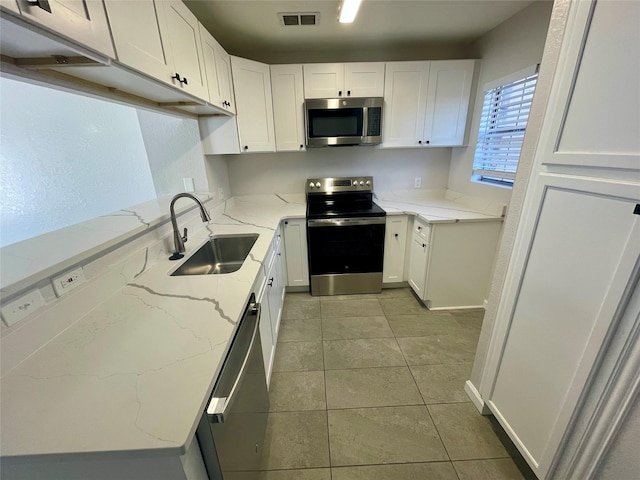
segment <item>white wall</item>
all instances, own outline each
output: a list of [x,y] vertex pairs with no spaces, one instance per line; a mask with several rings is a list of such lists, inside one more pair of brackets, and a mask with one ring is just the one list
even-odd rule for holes
[[0,83],[1,146],[0,179],[0,247],[153,199],[156,195],[136,112],[133,108],[3,78]]
[[184,191],[183,178],[194,178],[195,191],[204,192],[209,191],[197,120],[193,119],[176,117],[148,111],[138,110],[138,117],[157,196],[172,195]]
[[451,152],[449,148],[384,150],[371,147],[331,147],[311,149],[306,152],[233,155],[226,155],[232,194],[239,195],[258,193],[304,193],[305,179],[315,177],[369,175],[374,177],[375,190],[408,189],[413,188],[415,176],[422,177],[422,189],[446,189]]
[[469,195],[479,196],[509,204],[511,189],[485,185],[470,181],[484,93],[484,87],[486,83],[499,79],[529,66],[540,63],[543,51],[553,3],[549,1],[535,1],[528,7],[512,17],[479,39],[475,45],[478,57],[482,59],[475,104],[473,110],[473,116],[470,128],[468,147],[452,148],[451,167],[448,180],[450,189]]

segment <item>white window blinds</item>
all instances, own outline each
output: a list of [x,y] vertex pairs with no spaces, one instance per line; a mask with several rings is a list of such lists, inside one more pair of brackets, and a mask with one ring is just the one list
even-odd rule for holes
[[481,180],[495,181],[512,184],[514,180],[538,75],[535,73],[531,75],[513,82],[498,86],[485,92],[483,107],[473,165],[473,175],[479,176]]

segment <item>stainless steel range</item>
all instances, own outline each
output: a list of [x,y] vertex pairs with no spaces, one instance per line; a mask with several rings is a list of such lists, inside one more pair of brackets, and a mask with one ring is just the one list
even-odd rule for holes
[[373,202],[373,177],[343,177],[341,178],[318,178],[308,179],[306,187],[307,205],[307,234],[311,295],[323,295],[377,293],[381,291],[385,232],[386,212]]

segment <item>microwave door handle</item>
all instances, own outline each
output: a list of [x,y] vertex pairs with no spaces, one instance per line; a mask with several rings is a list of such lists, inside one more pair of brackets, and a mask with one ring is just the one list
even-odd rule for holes
[[363,118],[362,137],[362,141],[367,136],[368,128],[368,107],[363,107]]
[[[236,394],[246,375],[251,355],[258,337],[261,307],[259,303],[255,303],[249,306],[250,317],[255,315],[256,319],[250,342],[246,351],[240,371],[234,382],[233,386],[227,397],[212,397],[207,407],[207,416],[210,423],[224,423],[226,414],[230,411],[236,398]],[[224,375],[223,371],[220,375]]]

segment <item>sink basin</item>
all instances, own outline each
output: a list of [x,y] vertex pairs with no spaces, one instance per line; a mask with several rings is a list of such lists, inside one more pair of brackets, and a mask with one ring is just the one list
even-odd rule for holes
[[170,276],[223,274],[235,272],[240,269],[259,235],[257,234],[248,234],[244,235],[222,235],[213,237],[205,243],[181,265]]

